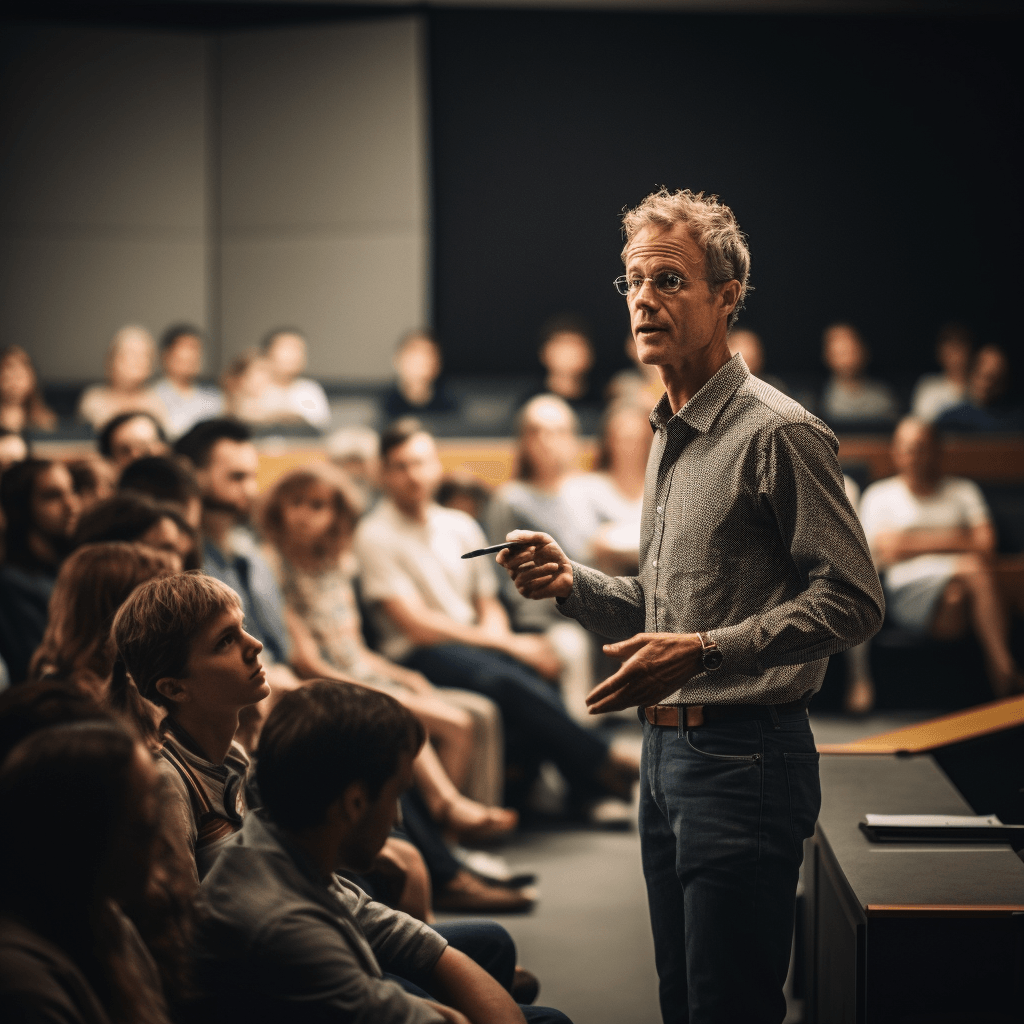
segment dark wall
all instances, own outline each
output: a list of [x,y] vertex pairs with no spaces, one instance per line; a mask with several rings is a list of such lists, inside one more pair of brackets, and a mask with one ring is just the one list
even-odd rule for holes
[[430,12],[435,320],[452,371],[496,372],[534,362],[538,327],[550,315],[570,309],[590,318],[604,364],[618,364],[628,323],[624,303],[609,284],[621,270],[618,213],[660,184],[712,191],[733,207],[751,243],[753,291],[742,321],[765,338],[771,369],[816,370],[822,329],[832,320],[849,319],[860,327],[875,351],[875,373],[907,376],[930,364],[936,328],[950,318],[967,321],[983,340],[1018,346],[1021,269],[1021,95],[1019,20],[705,16],[660,14],[435,11]]

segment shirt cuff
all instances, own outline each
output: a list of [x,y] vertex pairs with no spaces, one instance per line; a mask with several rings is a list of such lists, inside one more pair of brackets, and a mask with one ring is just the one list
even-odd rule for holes
[[763,672],[759,662],[756,641],[758,630],[757,616],[753,616],[733,626],[719,627],[704,631],[708,637],[716,643],[723,656],[722,664],[715,674],[720,674],[757,676]]
[[603,577],[601,573],[589,567],[584,566],[570,560],[573,574],[573,584],[571,592],[567,598],[556,598],[556,606],[563,615],[575,619],[587,609],[588,605],[592,608],[594,600],[598,593],[597,589],[588,577]]

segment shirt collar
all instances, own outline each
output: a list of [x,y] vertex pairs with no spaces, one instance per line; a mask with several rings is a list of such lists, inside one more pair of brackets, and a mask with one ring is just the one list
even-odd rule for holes
[[708,433],[718,416],[738,389],[750,375],[742,356],[738,352],[713,375],[697,393],[674,416],[666,393],[651,413],[650,422],[655,431],[666,427],[673,421],[684,423],[699,433]]

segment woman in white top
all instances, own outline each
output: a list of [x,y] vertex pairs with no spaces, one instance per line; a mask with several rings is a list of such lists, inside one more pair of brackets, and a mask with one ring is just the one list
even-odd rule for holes
[[912,415],[932,423],[945,411],[966,401],[968,376],[971,365],[973,349],[972,339],[967,329],[957,325],[949,325],[940,332],[936,347],[936,357],[943,373],[922,375],[916,383],[911,402]]
[[902,628],[941,639],[956,639],[972,628],[985,653],[987,672],[994,692],[998,697],[1024,689],[1024,679],[1008,646],[1009,621],[992,562],[997,540],[984,499],[976,485],[969,480],[941,475],[939,438],[931,425],[910,416],[900,423],[893,436],[893,460],[899,475],[870,486],[864,493],[860,510],[863,527],[882,577],[889,618]]

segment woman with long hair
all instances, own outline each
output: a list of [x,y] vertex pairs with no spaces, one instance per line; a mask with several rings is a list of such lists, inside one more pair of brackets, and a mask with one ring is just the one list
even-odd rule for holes
[[30,663],[29,680],[55,676],[68,680],[100,701],[106,699],[113,670],[115,655],[110,636],[112,622],[118,609],[138,585],[154,577],[170,575],[180,567],[171,555],[139,543],[109,542],[85,545],[77,549],[62,565],[50,601],[48,623],[41,643]]
[[12,344],[0,349],[0,427],[19,434],[29,429],[48,431],[53,430],[57,424],[57,416],[46,404],[39,387],[34,365],[28,353],[20,346]]
[[[276,567],[286,605],[286,617],[293,640],[293,663],[305,676],[344,676],[361,684],[390,693],[421,719],[431,739],[416,760],[416,780],[434,818],[464,838],[489,838],[509,831],[517,821],[515,812],[465,797],[459,790],[471,780],[501,779],[500,727],[492,704],[476,694],[436,689],[424,676],[389,661],[366,645],[352,581],[355,573],[351,549],[353,530],[362,509],[361,495],[342,470],[328,464],[315,464],[287,474],[270,489],[260,514],[270,562]],[[496,803],[498,786],[492,783],[483,798]],[[480,733],[486,738],[482,746],[474,738]]]
[[0,849],[0,1020],[59,1020],[74,1024],[164,1024],[169,1019],[156,965],[126,913],[127,906],[145,904],[159,845],[159,780],[151,755],[121,726],[109,721],[87,721],[44,728],[16,745],[0,768],[0,816],[11,837]]

